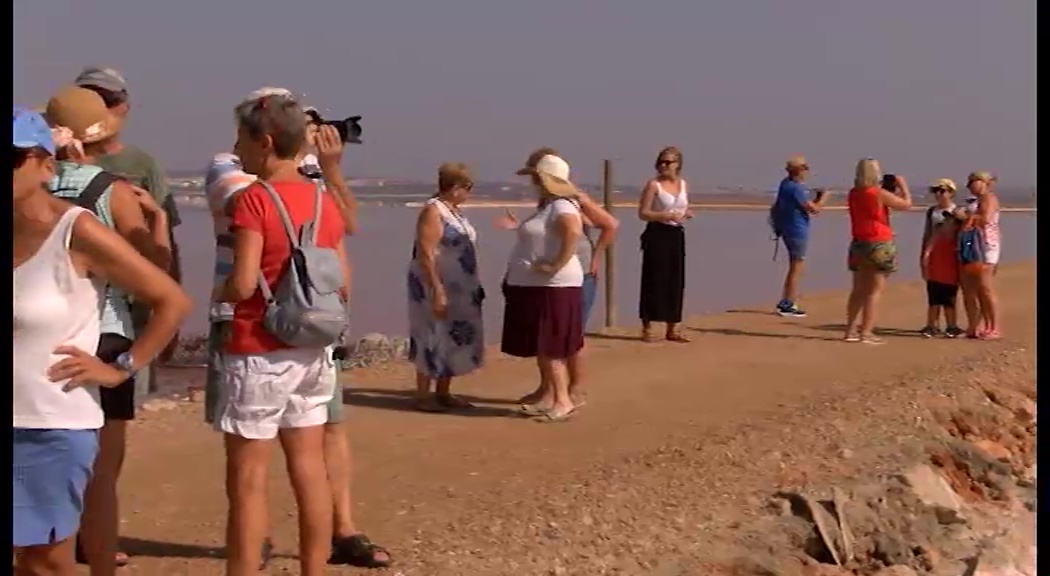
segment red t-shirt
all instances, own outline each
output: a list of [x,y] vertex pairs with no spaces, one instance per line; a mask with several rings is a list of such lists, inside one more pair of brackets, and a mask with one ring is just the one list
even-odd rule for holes
[[[277,208],[267,192],[259,183],[253,183],[235,198],[231,220],[231,232],[241,228],[253,231],[263,235],[263,248],[260,265],[262,273],[272,290],[291,257],[291,244],[283,225]],[[226,352],[237,354],[255,354],[290,348],[270,334],[263,325],[262,321],[265,310],[265,301],[258,288],[249,299],[236,303],[229,341],[226,346]],[[304,224],[313,218],[314,211],[315,185],[311,181],[293,182],[269,182],[282,200],[298,234]],[[317,245],[335,249],[344,238],[344,224],[336,204],[329,194],[323,193],[322,198],[322,209]]]
[[889,211],[879,200],[880,189],[876,187],[864,188],[853,188],[848,194],[848,206],[853,240],[865,242],[881,242],[892,241],[894,237],[893,231],[889,220]]

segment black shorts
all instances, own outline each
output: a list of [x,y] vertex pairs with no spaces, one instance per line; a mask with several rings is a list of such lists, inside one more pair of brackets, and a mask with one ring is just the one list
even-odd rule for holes
[[[133,420],[135,415],[135,380],[133,376],[116,387],[110,388],[100,388],[100,400],[105,419],[125,421]],[[123,336],[112,333],[105,333],[101,335],[96,356],[105,362],[115,362],[119,355],[129,350],[132,344],[131,340]]]
[[939,282],[927,281],[926,288],[929,306],[941,306],[954,309],[958,290],[958,285],[941,283]]

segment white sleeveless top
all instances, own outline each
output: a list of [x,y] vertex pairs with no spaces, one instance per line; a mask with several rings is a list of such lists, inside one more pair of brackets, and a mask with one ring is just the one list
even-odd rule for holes
[[[671,212],[679,214],[683,214],[687,211],[689,206],[686,181],[680,178],[680,193],[676,196],[664,190],[659,180],[655,181],[657,189],[653,202],[653,212]],[[666,224],[674,226],[681,226],[681,224],[676,222],[667,222]]]
[[47,375],[48,369],[64,357],[52,353],[58,346],[71,345],[94,355],[98,346],[100,334],[100,311],[105,292],[105,284],[95,279],[80,277],[70,259],[69,248],[74,223],[81,213],[92,214],[83,208],[73,207],[63,214],[37,252],[14,270],[14,318],[13,427],[37,429],[97,429],[103,426],[103,418],[97,386],[79,386],[67,392],[64,388],[68,381],[51,382]]

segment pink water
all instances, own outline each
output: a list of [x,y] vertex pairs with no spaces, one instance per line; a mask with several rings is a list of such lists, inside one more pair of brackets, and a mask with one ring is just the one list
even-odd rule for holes
[[[778,299],[787,259],[782,247],[776,262],[772,261],[774,245],[770,240],[764,211],[713,211],[701,213],[687,225],[687,272],[685,306],[688,314],[707,313],[742,307],[764,306],[772,309]],[[351,305],[352,333],[358,337],[372,331],[395,336],[407,334],[406,297],[406,270],[413,240],[416,209],[402,207],[362,206],[359,232],[347,241],[354,262],[355,276]],[[206,301],[211,289],[214,250],[211,220],[203,209],[182,206],[183,223],[177,230],[187,288],[197,305],[183,333],[204,333],[206,324]],[[845,251],[848,240],[848,220],[844,212],[827,212],[814,221],[808,252],[803,291],[816,292],[848,288],[849,276],[845,268]],[[500,333],[502,308],[499,286],[514,234],[495,229],[492,222],[504,209],[469,208],[467,216],[478,230],[481,271],[489,296],[485,304],[486,333],[495,341]],[[639,236],[643,226],[630,208],[615,212],[622,222],[616,248],[617,266],[616,290],[619,324],[636,324],[640,265]],[[1003,235],[1003,264],[1035,259],[1036,219],[1034,213],[1003,213],[1001,224]],[[901,270],[894,278],[912,280],[919,278],[918,253],[922,230],[922,212],[894,215]],[[590,320],[591,328],[604,323],[604,293],[600,293]]]

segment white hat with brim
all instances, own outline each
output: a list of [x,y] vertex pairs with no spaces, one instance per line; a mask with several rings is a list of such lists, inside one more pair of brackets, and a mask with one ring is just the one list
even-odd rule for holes
[[558,197],[575,197],[581,194],[580,190],[570,181],[570,166],[565,160],[555,155],[548,154],[542,157],[528,173],[536,176],[540,186],[546,194]]

